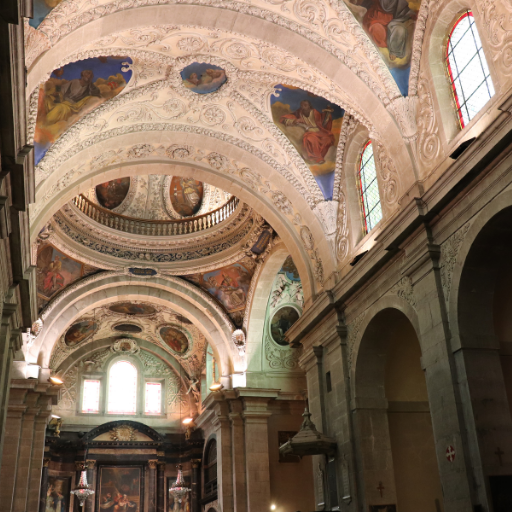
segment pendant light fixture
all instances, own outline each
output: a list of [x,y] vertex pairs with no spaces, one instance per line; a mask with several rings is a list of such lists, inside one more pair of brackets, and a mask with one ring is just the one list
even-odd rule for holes
[[84,468],[80,474],[80,479],[77,488],[71,490],[71,494],[76,496],[79,501],[80,505],[83,510],[86,499],[95,494],[95,491],[91,489],[88,483],[87,478],[87,472],[86,468],[87,460],[87,447],[84,454]]

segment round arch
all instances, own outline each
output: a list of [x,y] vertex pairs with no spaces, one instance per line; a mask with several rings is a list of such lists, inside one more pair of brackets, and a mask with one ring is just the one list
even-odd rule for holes
[[[231,193],[260,213],[275,229],[288,248],[296,257],[296,264],[301,275],[306,300],[316,292],[314,260],[321,262],[324,277],[330,275],[334,270],[335,263],[330,245],[325,236],[321,222],[302,195],[280,174],[270,165],[253,154],[226,141],[215,139],[203,134],[166,131],[158,132],[158,141],[188,148],[186,161],[150,155],[136,159],[127,159],[107,166],[95,167],[86,163],[105,154],[114,143],[117,148],[130,147],[136,144],[155,143],[154,132],[142,131],[113,137],[84,149],[65,161],[37,188],[37,209],[31,209],[32,242],[54,213],[78,194],[102,182],[132,174],[159,174],[190,175],[192,168],[194,177]],[[200,161],[197,152],[200,147],[204,155]]]
[[[378,55],[367,66],[375,72],[370,76],[365,69],[357,75],[357,65],[354,59],[347,60],[342,51],[332,52],[302,35],[296,23],[295,31],[257,16],[212,6],[175,4],[171,5],[147,6],[114,12],[79,26],[79,19],[74,25],[76,29],[62,37],[56,32],[52,47],[36,61],[29,73],[28,82],[28,91],[33,91],[37,85],[71,53],[79,54],[85,43],[91,40],[92,33],[97,40],[114,32],[139,28],[143,26],[154,26],[154,19],[163,24],[195,26],[209,30],[222,29],[233,33],[235,37],[246,36],[260,40],[263,33],[267,42],[300,58],[317,69],[336,84],[343,84],[343,88],[351,99],[350,105],[359,105],[364,116],[371,121],[374,126],[378,126],[383,146],[393,148],[393,158],[398,169],[411,169],[411,160],[397,122],[386,106],[391,99],[401,97],[398,89],[389,72]],[[309,48],[303,54],[297,55],[297,48]],[[360,31],[366,41],[367,37],[358,24],[354,29]],[[373,45],[368,44],[368,52],[375,52]],[[351,21],[352,15],[348,13],[347,21]],[[304,30],[304,34],[310,34],[309,30]]]
[[231,335],[234,328],[229,318],[217,304],[204,292],[180,278],[158,276],[149,281],[126,274],[107,272],[86,278],[61,293],[42,313],[44,325],[42,330],[27,353],[27,359],[36,362],[44,368],[48,368],[52,350],[54,343],[69,325],[80,316],[94,308],[120,300],[146,300],[169,307],[181,314],[192,317],[194,321],[216,353],[223,377],[229,380],[235,358],[239,357],[231,340]]

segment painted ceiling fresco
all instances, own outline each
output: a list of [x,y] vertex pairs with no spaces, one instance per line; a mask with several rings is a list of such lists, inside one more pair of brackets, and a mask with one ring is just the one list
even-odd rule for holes
[[153,306],[146,304],[127,302],[120,302],[122,303],[115,304],[109,307],[110,311],[121,314],[132,316],[146,316],[155,314],[156,310]]
[[237,327],[242,325],[245,310],[247,303],[247,298],[255,265],[252,259],[246,258],[240,262],[213,271],[186,276],[185,279],[196,284],[206,291],[222,304]]
[[185,67],[181,72],[181,76],[183,80],[183,84],[192,91],[199,94],[207,94],[217,90],[227,81],[225,70],[215,65],[195,62]]
[[128,193],[130,186],[130,178],[128,177],[116,179],[99,185],[95,188],[97,200],[102,207],[112,210],[121,205]]
[[282,131],[307,164],[326,200],[331,200],[333,196],[334,180],[337,148],[339,140],[344,113],[343,109],[314,94],[292,86],[280,85],[275,87],[275,92],[271,97],[271,109],[274,122],[278,128]]
[[411,64],[411,60],[414,32],[418,12],[420,7],[420,0],[344,0],[347,5],[379,51],[403,95],[408,96],[408,86]]
[[178,354],[182,354],[186,353],[189,347],[189,342],[186,335],[182,331],[175,327],[171,326],[165,326],[159,329],[159,335],[169,348]]
[[69,347],[73,347],[81,343],[89,338],[96,332],[98,328],[98,324],[92,320],[85,320],[74,324],[68,329],[64,337],[65,344]]
[[40,86],[38,109],[34,141],[35,161],[37,165],[51,146],[67,129],[89,112],[106,101],[118,95],[126,86],[132,75],[132,70],[126,70],[126,64],[132,62],[129,57],[98,57],[75,62],[53,71],[48,81]]
[[45,244],[40,246],[37,256],[37,282],[38,306],[40,310],[55,296],[69,285],[83,277],[97,271],[98,269],[80,262],[68,256],[50,244]]
[[174,209],[180,216],[185,217],[193,216],[200,210],[202,203],[204,190],[202,182],[189,178],[173,177],[170,187],[170,191],[171,203]]

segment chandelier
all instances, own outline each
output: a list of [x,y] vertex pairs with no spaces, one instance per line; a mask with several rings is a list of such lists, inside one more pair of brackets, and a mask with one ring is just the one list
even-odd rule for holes
[[81,473],[79,484],[77,488],[71,491],[71,494],[75,495],[78,499],[82,508],[85,502],[89,496],[95,495],[95,491],[91,489],[87,482],[87,474],[86,470],[82,470]]
[[183,500],[191,490],[185,486],[185,482],[183,478],[182,469],[182,464],[177,464],[178,471],[177,480],[173,483],[169,492],[173,495],[174,499],[178,501],[181,504]]

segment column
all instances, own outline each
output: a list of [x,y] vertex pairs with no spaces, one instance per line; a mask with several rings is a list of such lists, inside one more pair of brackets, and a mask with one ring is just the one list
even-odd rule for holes
[[[165,508],[165,462],[158,462],[157,465],[157,512],[164,512]],[[194,509],[192,505],[192,512],[194,512]],[[193,483],[192,488],[193,490]]]
[[268,439],[268,418],[271,414],[267,409],[269,399],[265,397],[252,397],[244,396],[244,402],[245,440],[246,466],[247,490],[247,508],[248,512],[267,512],[270,508],[270,473]]
[[26,401],[29,406],[23,417],[21,432],[20,444],[18,454],[18,459],[13,506],[13,512],[25,512],[27,508],[28,489],[34,437],[35,421],[36,417],[39,412],[38,408],[33,407],[37,402],[39,398],[39,394],[29,392]]
[[44,458],[42,467],[40,492],[39,505],[38,512],[46,512],[47,491],[48,487],[48,468],[51,458]]
[[[27,407],[21,404],[16,405],[9,405],[5,425],[4,443],[5,447],[2,457],[2,464],[0,472],[0,503],[2,503],[6,510],[12,510],[13,504],[15,483],[18,464],[18,452],[20,444],[20,437],[23,421],[23,415]],[[15,390],[20,393],[11,393],[10,398],[11,402],[15,395],[23,395],[22,403],[27,390]]]
[[[42,475],[44,448],[45,438],[45,434],[49,411],[47,407],[43,407],[43,409],[36,418],[35,422],[34,437],[32,455],[29,484],[28,501],[27,510],[32,511],[37,510],[42,482],[41,475]],[[46,402],[48,402],[48,398],[46,398]],[[46,487],[44,489],[46,493]]]
[[233,471],[234,497],[234,507],[237,512],[247,512],[247,489],[246,468],[245,445],[244,420],[242,415],[243,411],[243,402],[240,400],[230,401],[230,414],[232,434]]
[[[472,471],[470,459],[468,455],[468,437],[464,426],[460,394],[456,386],[456,370],[453,352],[450,345],[451,338],[442,286],[439,262],[440,248],[430,242],[430,239],[426,233],[425,252],[421,254],[417,253],[418,263],[412,262],[411,277],[413,282],[416,299],[419,324],[419,336],[422,347],[422,364],[425,374],[440,477],[443,486],[444,510],[451,512],[465,512],[473,509],[473,501],[477,503],[474,491],[475,485],[486,487],[479,475],[475,475],[476,483],[472,482],[470,475]],[[455,458],[452,462],[448,460],[446,454],[449,447],[454,447]]]
[[201,512],[200,495],[200,471],[201,459],[194,459],[191,461],[192,465],[191,492],[191,512]]
[[158,460],[149,460],[148,463],[149,470],[148,485],[148,512],[156,512],[156,472]]
[[[92,489],[96,488],[96,460],[86,460],[85,466],[87,473],[87,480]],[[95,506],[95,495],[87,499],[85,505],[85,512],[94,512]]]

